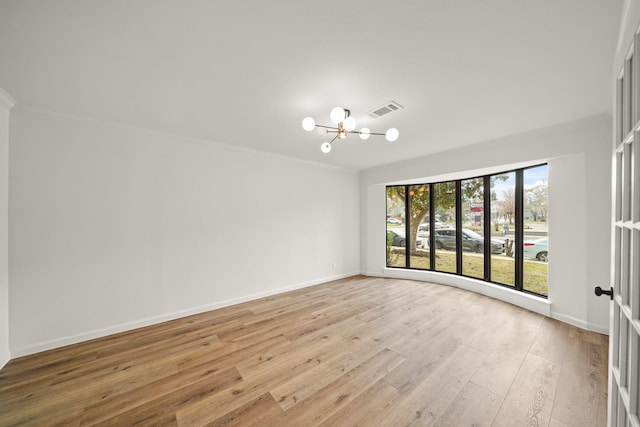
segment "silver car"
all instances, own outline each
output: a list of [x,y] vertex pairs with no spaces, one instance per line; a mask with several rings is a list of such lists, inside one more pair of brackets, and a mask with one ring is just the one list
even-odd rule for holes
[[525,241],[523,251],[524,258],[531,259],[535,259],[539,261],[548,262],[548,237],[538,239],[534,240]]

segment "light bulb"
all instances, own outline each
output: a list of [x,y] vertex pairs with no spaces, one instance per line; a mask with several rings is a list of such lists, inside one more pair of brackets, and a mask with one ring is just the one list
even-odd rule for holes
[[386,139],[390,142],[393,142],[397,140],[399,136],[399,131],[395,128],[391,128],[387,130],[385,134]]
[[328,142],[323,142],[321,146],[321,151],[326,154],[330,152],[332,147],[330,146],[332,145]]
[[335,107],[331,110],[330,115],[330,117],[333,122],[337,124],[345,120],[345,112],[343,108],[339,107]]
[[364,140],[368,139],[370,136],[370,130],[367,128],[362,128],[360,131],[360,138]]
[[347,117],[344,121],[344,127],[346,130],[350,132],[356,128],[356,122],[354,118],[352,117]]
[[305,131],[312,131],[315,127],[315,120],[311,117],[306,117],[302,122],[302,126]]

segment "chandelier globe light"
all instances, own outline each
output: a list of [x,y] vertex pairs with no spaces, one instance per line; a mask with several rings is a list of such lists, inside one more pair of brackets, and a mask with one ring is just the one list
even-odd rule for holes
[[335,107],[331,110],[330,115],[330,117],[332,121],[336,124],[338,124],[345,119],[346,115],[346,111],[343,108],[339,107]]
[[351,133],[358,134],[362,140],[366,140],[372,135],[384,136],[390,142],[395,142],[399,136],[399,131],[395,128],[390,128],[384,133],[371,132],[371,130],[365,127],[355,131],[357,125],[356,120],[351,115],[350,110],[340,107],[334,107],[330,112],[330,119],[337,126],[329,126],[317,124],[315,120],[311,117],[307,117],[303,119],[302,124],[303,129],[309,132],[318,127],[320,131],[324,128],[324,134],[336,134],[330,141],[326,141],[321,144],[321,151],[326,154],[330,152],[332,147],[332,143],[337,139],[345,139]]
[[390,142],[394,142],[398,139],[399,135],[399,131],[395,128],[391,128],[387,130],[385,134],[386,139]]
[[302,125],[304,129],[304,130],[309,131],[313,130],[315,127],[315,121],[314,119],[310,117],[307,117],[303,120]]

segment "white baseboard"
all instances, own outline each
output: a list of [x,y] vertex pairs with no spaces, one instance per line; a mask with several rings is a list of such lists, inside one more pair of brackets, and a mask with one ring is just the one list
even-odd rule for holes
[[357,275],[360,272],[352,272],[326,277],[279,288],[212,303],[179,311],[156,316],[125,323],[52,340],[33,344],[27,346],[11,349],[11,358],[19,357],[57,348],[85,341],[110,335],[180,318],[213,310],[286,292],[316,285]]
[[559,313],[552,313],[551,317],[555,319],[563,322],[577,327],[583,329],[599,333],[606,335],[609,335],[609,325],[597,325],[586,322],[576,318]]
[[2,357],[0,360],[0,370],[5,366],[10,359],[10,357],[6,356],[8,357]]
[[[23,356],[114,334],[192,315],[266,297],[283,293],[353,276],[360,274],[372,277],[387,277],[426,281],[457,287],[478,293],[507,302],[564,322],[580,328],[608,335],[609,331],[608,325],[594,325],[578,319],[558,313],[552,313],[550,305],[547,300],[473,279],[434,272],[427,272],[411,270],[386,269],[381,272],[352,272],[336,275],[230,299],[161,315],[99,329],[13,349],[9,352],[11,358]],[[10,360],[0,360],[0,369]]]

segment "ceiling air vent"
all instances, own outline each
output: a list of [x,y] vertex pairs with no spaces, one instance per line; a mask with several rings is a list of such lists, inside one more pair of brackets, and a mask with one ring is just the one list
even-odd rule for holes
[[368,116],[372,118],[378,118],[385,115],[404,107],[394,101],[390,101],[378,107],[372,111],[368,113]]

